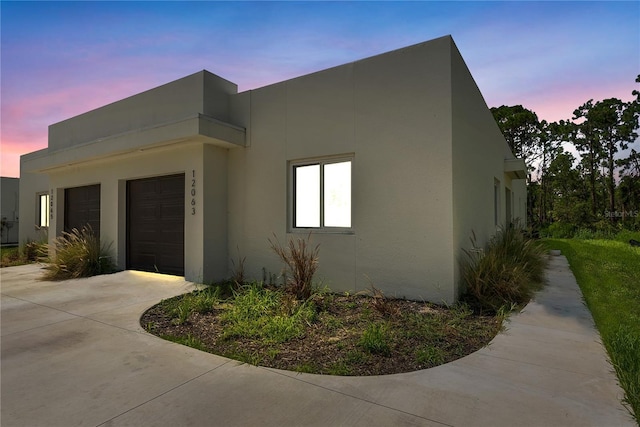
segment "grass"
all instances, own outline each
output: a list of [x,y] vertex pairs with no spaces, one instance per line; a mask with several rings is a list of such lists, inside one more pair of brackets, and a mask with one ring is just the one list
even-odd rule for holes
[[225,291],[223,287],[208,287],[168,300],[163,300],[160,304],[169,316],[173,319],[173,323],[177,325],[184,324],[192,313],[204,313],[213,309],[220,301]]
[[619,382],[625,393],[624,403],[640,425],[640,248],[630,246],[625,240],[632,238],[640,241],[640,232],[622,234],[617,238],[624,241],[612,240],[547,239],[543,242],[550,249],[560,249],[567,258],[584,296],[586,303],[592,314],[617,375]]
[[2,247],[0,253],[0,267],[8,267],[29,264],[41,260],[46,259],[47,255],[47,244],[43,242],[29,240],[20,247]]
[[364,331],[358,343],[358,345],[368,352],[372,354],[390,355],[391,349],[389,342],[389,337],[388,326],[383,323],[375,323],[368,326]]
[[265,289],[259,282],[243,286],[239,291],[234,292],[233,304],[220,317],[225,327],[222,337],[226,339],[234,337],[256,338],[268,343],[277,342],[284,342],[303,335],[305,325],[313,322],[316,315],[315,307],[312,301],[299,302],[280,290]]
[[26,259],[22,256],[18,247],[4,247],[0,249],[0,267],[6,267],[22,265],[27,263]]

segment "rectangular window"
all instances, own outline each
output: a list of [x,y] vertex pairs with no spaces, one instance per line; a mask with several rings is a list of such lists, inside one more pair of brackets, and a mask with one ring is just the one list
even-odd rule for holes
[[49,205],[50,197],[48,193],[37,194],[37,218],[36,225],[39,227],[49,227]]
[[506,216],[505,214],[506,225],[509,225],[512,221],[512,205],[511,190],[505,187],[505,202]]
[[496,179],[494,179],[494,223],[496,226],[499,225],[500,217],[500,181]]
[[292,166],[293,198],[293,228],[314,228],[337,229],[351,228],[351,172],[352,160],[338,159],[329,159],[320,161],[298,162]]

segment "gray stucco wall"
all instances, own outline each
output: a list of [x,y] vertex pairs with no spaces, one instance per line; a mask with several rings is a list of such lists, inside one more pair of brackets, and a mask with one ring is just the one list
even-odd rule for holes
[[237,92],[236,85],[206,71],[201,71],[191,75],[144,92],[85,113],[61,122],[49,126],[49,150],[54,151],[128,132],[151,128],[191,117],[197,112],[222,121],[229,121],[229,95]]
[[[522,201],[522,195],[524,180],[513,180],[504,173],[504,158],[513,158],[507,144],[457,48],[453,44],[451,60],[452,67],[453,133],[452,155],[453,161],[453,219],[454,223],[453,246],[457,267],[464,256],[462,248],[470,249],[472,245],[470,240],[472,233],[476,236],[478,246],[483,247],[499,228],[507,225],[505,188],[515,192],[515,199]],[[498,200],[498,223],[495,222],[494,195],[494,184],[499,181]],[[522,213],[521,205],[513,205],[512,219]],[[456,287],[460,286],[459,268],[456,268]],[[462,290],[456,288],[456,295]]]
[[250,275],[261,279],[263,268],[273,273],[280,272],[281,264],[269,248],[267,240],[274,232],[283,243],[289,237],[304,237],[307,232],[291,230],[287,196],[288,161],[346,154],[353,155],[352,186],[352,233],[313,233],[312,241],[320,244],[319,280],[336,290],[358,291],[369,287],[371,282],[390,295],[451,302],[453,297],[451,145],[450,50],[450,37],[437,40],[266,87],[236,96],[250,97],[251,129],[246,149],[229,151],[230,255],[238,252],[247,258],[246,267]]
[[28,163],[46,158],[48,152],[46,149],[21,156],[20,162],[21,164],[20,183],[19,206],[20,213],[19,230],[19,243],[23,244],[28,241],[46,241],[48,238],[48,229],[41,229],[36,226],[37,222],[37,195],[41,193],[46,193],[50,192],[49,177],[45,174],[28,172]]

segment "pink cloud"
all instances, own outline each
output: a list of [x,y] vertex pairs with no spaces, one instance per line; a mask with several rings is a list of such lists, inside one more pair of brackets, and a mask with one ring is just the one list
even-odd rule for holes
[[610,81],[594,80],[577,82],[571,85],[567,85],[563,82],[554,83],[554,82],[543,83],[529,89],[519,90],[515,88],[510,91],[503,90],[499,92],[496,90],[485,98],[489,106],[493,107],[503,105],[521,105],[535,112],[540,120],[555,121],[571,119],[573,115],[573,111],[590,99],[597,101],[609,98],[618,98],[624,101],[629,101],[633,98],[631,92],[639,86],[634,82],[636,76],[629,76],[628,81]]

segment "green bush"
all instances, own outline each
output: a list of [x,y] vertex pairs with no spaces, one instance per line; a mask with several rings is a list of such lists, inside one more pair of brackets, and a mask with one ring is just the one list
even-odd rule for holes
[[546,260],[544,249],[534,241],[525,237],[520,229],[513,227],[508,227],[497,232],[487,245],[486,249],[482,250],[476,247],[475,236],[471,238],[475,250],[464,250],[466,257],[462,263],[462,281],[465,292],[463,299],[472,306],[482,311],[496,313],[505,307],[527,303],[540,286],[544,278],[544,271]]
[[86,277],[115,272],[115,267],[109,246],[102,246],[100,240],[94,233],[90,226],[85,226],[80,231],[74,228],[71,232],[65,232],[54,240],[53,247],[53,257],[50,264],[45,267],[46,272],[43,278],[47,280],[63,280],[82,277]]
[[574,225],[562,222],[555,222],[551,224],[547,229],[546,236],[556,238],[571,238],[577,229]]

